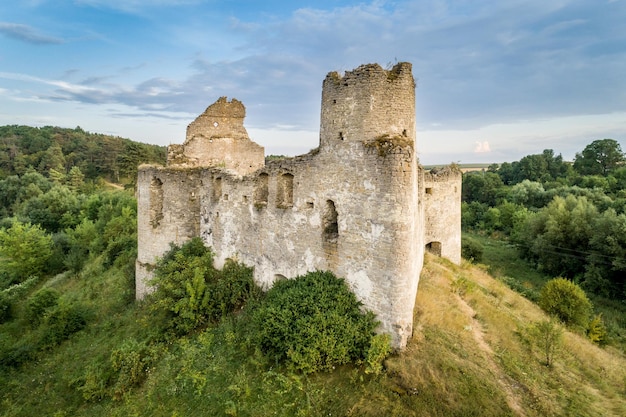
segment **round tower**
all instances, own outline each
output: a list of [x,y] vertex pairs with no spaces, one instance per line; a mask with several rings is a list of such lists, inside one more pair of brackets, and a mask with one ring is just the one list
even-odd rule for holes
[[415,84],[410,63],[402,62],[387,71],[377,64],[366,64],[346,73],[342,76],[336,72],[329,73],[323,83],[321,108],[320,145],[321,149],[331,149],[344,143],[355,142],[369,142],[385,136],[406,138],[414,144],[415,138]]

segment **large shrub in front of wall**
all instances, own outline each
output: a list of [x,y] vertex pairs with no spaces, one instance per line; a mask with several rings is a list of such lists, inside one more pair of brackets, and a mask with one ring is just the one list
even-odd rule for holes
[[156,288],[151,297],[151,306],[153,310],[165,313],[168,317],[169,326],[178,334],[185,334],[195,329],[218,321],[223,317],[242,307],[248,299],[259,291],[253,280],[252,269],[229,259],[221,271],[213,267],[213,252],[206,247],[200,238],[194,238],[179,247],[175,245],[158,261],[151,284]]
[[294,279],[277,281],[263,300],[251,313],[251,330],[249,334],[251,345],[257,347],[273,362],[286,363],[290,368],[307,373],[323,370],[329,370],[338,365],[369,359],[374,338],[374,330],[378,324],[373,313],[362,311],[361,304],[347,286],[343,279],[339,279],[329,272],[310,272]]

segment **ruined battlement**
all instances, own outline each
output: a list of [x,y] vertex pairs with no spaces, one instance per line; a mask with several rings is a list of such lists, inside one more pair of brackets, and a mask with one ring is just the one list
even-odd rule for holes
[[233,99],[229,102],[226,97],[220,97],[215,103],[211,105],[191,123],[187,126],[186,143],[198,136],[209,138],[230,138],[244,140],[249,140],[248,134],[243,124],[245,116],[245,107],[240,101]]
[[249,139],[243,124],[246,109],[241,102],[222,97],[190,124],[184,144],[169,146],[167,166],[144,165],[139,168],[137,185],[138,217],[137,298],[141,298],[150,290],[146,285],[157,259],[167,251],[170,243],[181,244],[197,235],[214,250],[216,267],[221,267],[229,257],[254,267],[254,279],[262,288],[269,288],[277,279],[290,278],[316,270],[329,270],[344,278],[359,300],[379,318],[381,332],[390,333],[394,347],[403,348],[411,336],[414,303],[425,249],[460,262],[460,198],[461,176],[453,169],[426,173],[417,161],[415,139],[415,84],[409,63],[400,63],[387,71],[376,64],[363,65],[342,75],[331,71],[323,82],[319,148],[305,155],[264,163],[263,148]]
[[321,145],[332,149],[346,142],[363,141],[371,141],[382,136],[401,137],[415,140],[415,82],[411,72],[411,63],[398,63],[390,70],[385,70],[377,64],[363,65],[352,71],[347,71],[342,77],[336,72],[329,73],[323,82],[322,95],[320,137]]
[[233,99],[229,102],[226,97],[220,97],[215,103],[211,105],[187,127],[186,139],[183,145],[172,145],[168,147],[167,166],[200,167],[221,167],[240,175],[245,175],[264,166],[264,148],[251,141],[243,124],[245,113],[245,107],[240,101]]

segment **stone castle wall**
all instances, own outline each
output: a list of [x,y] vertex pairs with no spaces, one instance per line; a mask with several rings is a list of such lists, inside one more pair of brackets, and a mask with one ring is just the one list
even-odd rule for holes
[[[168,159],[168,167],[144,166],[140,168],[138,183],[138,225],[137,298],[149,291],[145,283],[157,258],[169,249],[169,242],[181,243],[196,235],[215,250],[217,267],[230,257],[254,267],[255,282],[268,289],[277,279],[290,278],[315,270],[330,270],[346,280],[359,299],[379,317],[382,331],[391,334],[394,346],[403,348],[411,334],[414,303],[427,238],[436,240],[454,262],[460,258],[460,179],[451,175],[446,179],[423,172],[417,161],[415,150],[415,87],[410,64],[402,63],[387,72],[377,65],[365,65],[343,75],[329,74],[323,84],[320,147],[306,155],[269,162],[253,170],[254,164],[214,163],[228,153],[236,154],[236,147],[210,148],[225,133],[212,134],[210,129],[220,127],[234,141],[249,147],[238,102],[234,101],[232,118],[225,109],[225,99],[213,105],[190,126],[185,144],[171,150],[175,157]],[[448,223],[443,215],[432,226],[425,219],[432,211],[428,206],[446,207],[454,219]],[[196,147],[190,145],[198,137],[215,140]],[[442,191],[426,196],[425,185]],[[206,115],[218,103],[219,111]],[[457,217],[459,231],[455,231]]]
[[426,227],[425,232],[425,244],[429,251],[446,258],[456,263],[461,263],[461,219],[460,200],[462,177],[462,172],[457,168],[452,166],[441,169],[433,170],[424,174],[424,188],[425,210],[424,223]]

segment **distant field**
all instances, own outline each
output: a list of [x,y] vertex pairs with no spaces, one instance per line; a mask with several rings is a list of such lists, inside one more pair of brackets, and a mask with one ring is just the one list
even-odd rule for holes
[[[462,172],[478,171],[487,169],[491,163],[469,163],[465,164],[458,164]],[[425,170],[430,170],[437,167],[442,167],[447,165],[424,165]]]

